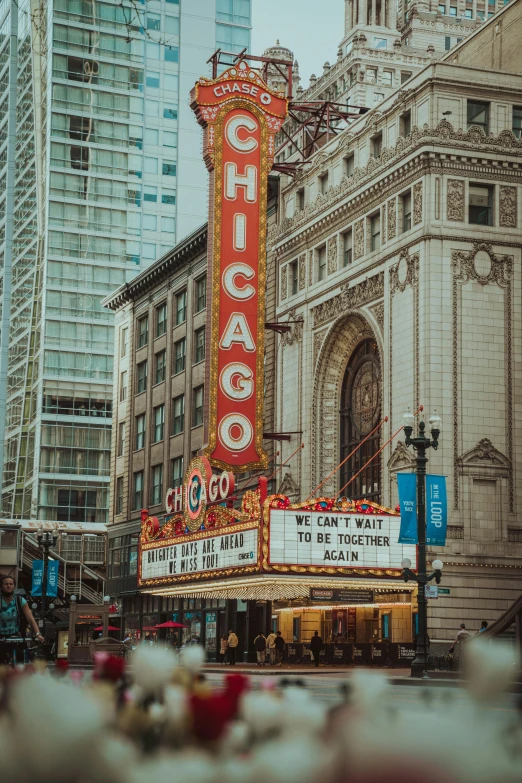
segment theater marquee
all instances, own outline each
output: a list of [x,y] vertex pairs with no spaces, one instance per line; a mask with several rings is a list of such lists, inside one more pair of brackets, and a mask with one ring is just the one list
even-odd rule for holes
[[265,307],[267,178],[273,162],[275,137],[287,114],[287,100],[271,88],[242,60],[215,80],[200,79],[192,92],[192,107],[204,130],[204,159],[211,173],[208,240],[210,321],[207,325],[208,359],[205,394],[208,407],[205,455],[214,466],[232,470],[236,473],[267,466],[267,457],[262,445],[264,336]]

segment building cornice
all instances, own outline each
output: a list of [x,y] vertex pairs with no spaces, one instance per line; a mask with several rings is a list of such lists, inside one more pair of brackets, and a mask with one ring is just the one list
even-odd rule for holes
[[170,251],[141,273],[129,283],[124,284],[114,292],[102,300],[102,305],[112,310],[116,311],[126,304],[135,300],[151,289],[157,287],[162,280],[166,281],[176,272],[206,251],[207,243],[207,224],[205,224],[183,240]]

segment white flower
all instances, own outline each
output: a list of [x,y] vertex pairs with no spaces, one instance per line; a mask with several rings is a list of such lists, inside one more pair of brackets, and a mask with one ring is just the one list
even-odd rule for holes
[[205,660],[205,653],[204,648],[200,645],[191,645],[182,649],[180,655],[180,663],[193,674],[195,674],[199,672]]
[[135,682],[143,691],[147,695],[154,693],[166,686],[170,679],[173,671],[176,665],[176,659],[174,653],[167,648],[163,648],[158,646],[140,645],[135,652],[132,658]]
[[243,694],[240,705],[240,713],[254,735],[259,737],[280,726],[282,718],[282,704],[280,699],[268,691],[257,692],[251,691]]
[[165,715],[170,725],[175,728],[182,728],[188,723],[188,714],[189,710],[188,703],[188,695],[186,690],[180,686],[169,685],[165,690],[164,697]]
[[514,678],[516,674],[516,653],[514,648],[507,643],[499,642],[478,638],[468,642],[465,651],[465,666],[468,677],[467,688],[475,699],[485,701],[498,698]]

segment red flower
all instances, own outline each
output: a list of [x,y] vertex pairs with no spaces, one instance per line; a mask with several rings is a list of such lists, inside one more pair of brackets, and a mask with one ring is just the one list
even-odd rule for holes
[[240,674],[227,676],[225,680],[225,690],[221,693],[214,693],[209,696],[201,696],[193,694],[190,701],[192,716],[192,731],[196,738],[205,741],[214,741],[220,738],[229,722],[236,716],[241,695],[249,686],[247,678]]
[[95,679],[100,680],[105,680],[111,682],[118,682],[123,676],[125,668],[125,662],[123,658],[102,653],[100,653],[95,655]]

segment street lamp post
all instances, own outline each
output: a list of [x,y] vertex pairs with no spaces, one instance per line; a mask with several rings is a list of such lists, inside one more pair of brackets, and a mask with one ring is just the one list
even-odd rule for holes
[[46,623],[47,601],[47,582],[48,572],[49,550],[56,546],[58,539],[66,535],[65,533],[58,533],[50,531],[45,531],[39,530],[37,534],[37,541],[39,546],[42,551],[43,559],[42,591],[41,610],[41,615],[44,623],[43,630],[44,639],[46,637]]
[[426,673],[428,666],[427,621],[427,609],[426,586],[428,582],[435,578],[436,582],[440,583],[443,564],[439,559],[432,562],[433,573],[427,575],[426,564],[426,499],[425,495],[426,481],[426,450],[430,448],[437,449],[441,426],[441,419],[435,412],[430,418],[429,422],[431,434],[431,439],[425,435],[425,424],[422,420],[419,424],[419,431],[417,437],[412,437],[413,427],[415,422],[413,414],[409,411],[403,416],[405,439],[405,446],[412,446],[416,454],[417,521],[418,547],[418,565],[416,575],[410,570],[411,562],[408,558],[402,561],[403,577],[406,582],[410,579],[415,580],[418,584],[418,630],[415,659],[411,662],[411,677],[422,677]]

